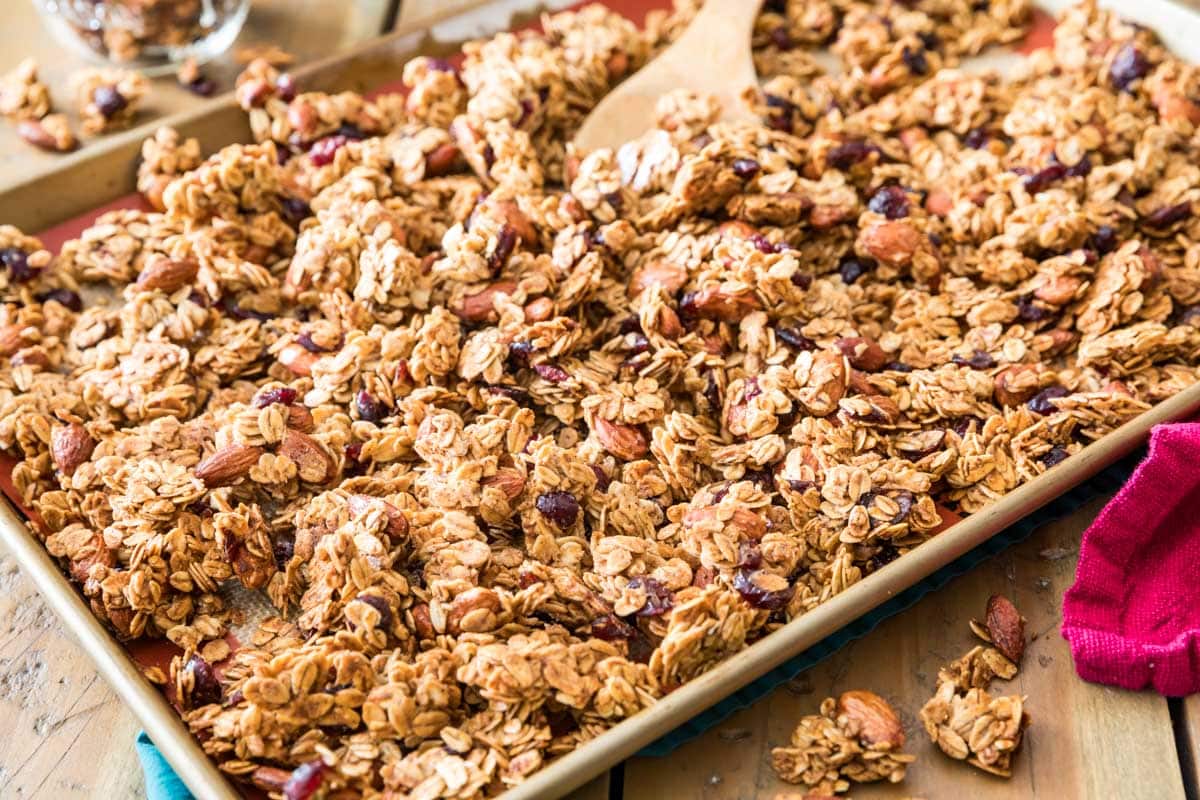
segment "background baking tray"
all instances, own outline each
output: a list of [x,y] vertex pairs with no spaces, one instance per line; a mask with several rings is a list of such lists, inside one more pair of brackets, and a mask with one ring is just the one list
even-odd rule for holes
[[[1082,502],[1080,487],[1139,447],[1154,424],[1188,417],[1200,410],[1200,383],[1162,403],[982,511],[963,520],[822,605],[733,656],[643,711],[553,762],[504,796],[508,800],[554,797],[569,791],[713,707],[726,713],[753,699],[796,667],[795,657],[811,658],[863,632],[879,614],[905,606],[906,599],[951,575],[940,571],[975,550],[976,558],[1007,543],[998,535],[1025,519],[1023,530],[1032,529],[1032,515],[1060,497],[1060,513]],[[197,797],[227,799],[239,796],[191,737],[163,694],[143,677],[138,665],[162,656],[152,647],[126,649],[108,634],[11,504],[0,502],[0,537],[73,635],[94,658],[99,671],[135,713],[169,762]],[[105,204],[117,204],[133,190],[134,167],[140,142],[150,131],[144,128],[125,133],[65,158],[60,170],[0,194],[0,220],[36,231],[54,228],[54,239],[81,229]],[[295,71],[305,88],[365,90],[395,83],[402,63],[417,53],[444,55],[457,49],[459,40],[500,30],[514,23],[507,16],[515,5],[529,12],[534,4],[508,1],[493,8],[479,1],[466,13],[417,21],[349,53]],[[1200,61],[1200,17],[1164,0],[1103,3],[1156,30],[1168,46],[1190,60]],[[244,115],[229,97],[202,112],[178,115],[161,121],[200,139],[205,151],[250,138]],[[647,9],[663,3],[611,0],[610,5],[639,22]],[[0,482],[11,497],[10,462],[0,465]],[[1066,3],[1062,0],[1047,0],[1041,5],[1052,12]],[[718,704],[739,692],[729,705]]]

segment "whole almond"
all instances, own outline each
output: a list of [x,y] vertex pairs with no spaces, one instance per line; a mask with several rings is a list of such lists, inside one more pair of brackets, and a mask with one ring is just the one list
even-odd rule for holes
[[610,453],[620,459],[627,461],[639,459],[647,453],[649,448],[645,434],[639,429],[633,426],[610,421],[598,416],[594,421],[593,427],[602,446]]
[[136,284],[139,289],[146,290],[159,290],[169,294],[191,283],[195,280],[199,270],[199,265],[194,259],[169,259],[164,257],[155,259],[143,269],[138,278]]
[[853,690],[845,692],[838,698],[837,707],[839,718],[844,717],[863,742],[876,747],[893,750],[897,750],[903,746],[905,738],[899,718],[890,704],[876,693],[866,690]]
[[846,357],[852,367],[868,372],[873,372],[882,368],[888,361],[887,354],[876,341],[868,337],[852,337],[839,339],[835,343],[838,348]]
[[1076,277],[1060,275],[1050,278],[1034,292],[1036,298],[1052,305],[1061,306],[1071,302],[1082,284],[1082,280]]
[[288,123],[294,130],[305,136],[314,130],[319,120],[318,113],[312,104],[305,99],[297,98],[289,104],[286,115]]
[[409,528],[408,520],[402,512],[392,504],[377,497],[355,494],[348,497],[348,506],[352,517],[362,516],[373,506],[379,505],[388,519],[387,533],[392,540],[400,540],[408,534]]
[[52,434],[51,447],[51,455],[57,470],[62,474],[68,476],[72,475],[79,466],[90,458],[96,443],[82,424],[70,423],[54,430]]
[[669,293],[673,294],[684,286],[688,278],[688,271],[683,265],[663,259],[655,259],[638,268],[632,276],[629,287],[629,296],[635,296],[651,286],[661,286]]
[[490,203],[499,219],[511,227],[517,233],[525,247],[530,247],[536,244],[539,238],[536,229],[526,214],[521,211],[517,203],[512,200],[497,200]]
[[878,261],[897,268],[906,266],[911,263],[924,235],[910,224],[900,220],[873,223],[860,233],[859,242],[860,249]]
[[430,178],[441,177],[451,172],[459,156],[459,148],[454,143],[444,143],[427,154],[425,160],[425,177]]
[[760,515],[748,509],[742,508],[735,508],[732,514],[728,519],[721,521],[718,516],[718,509],[714,506],[699,508],[694,508],[685,513],[683,523],[685,527],[692,527],[710,524],[715,520],[721,522],[725,528],[747,539],[758,541],[766,534],[766,523]]
[[195,467],[195,475],[210,488],[228,485],[247,475],[252,467],[256,465],[264,451],[259,447],[236,443],[227,446],[205,458]]
[[521,471],[514,468],[500,468],[495,475],[486,477],[480,481],[481,486],[499,488],[510,502],[519,497],[524,488],[526,480]]
[[424,603],[419,603],[412,606],[411,610],[413,621],[413,630],[419,639],[432,639],[436,637],[437,633],[432,621],[430,610],[428,604]]
[[995,400],[1005,406],[1017,406],[1029,400],[1039,391],[1038,372],[1036,366],[1025,364],[1018,364],[1007,367],[995,375],[994,380]]
[[985,621],[988,632],[994,646],[1015,664],[1020,662],[1025,648],[1024,629],[1024,621],[1014,605],[1003,595],[991,595],[987,604]]
[[58,143],[54,136],[48,131],[43,126],[39,121],[28,119],[17,123],[16,131],[19,137],[28,143],[46,151],[59,151]]
[[287,418],[286,423],[287,427],[304,433],[310,433],[315,429],[315,424],[311,413],[307,407],[293,403],[287,407]]
[[686,295],[681,302],[681,309],[688,313],[692,313],[701,318],[729,322],[739,322],[750,313],[761,308],[758,298],[751,292],[732,293],[725,291],[720,286],[712,286]]
[[266,792],[274,792],[282,794],[292,777],[292,772],[275,767],[265,766],[258,766],[250,775],[251,783],[256,787]]
[[288,458],[296,463],[300,479],[305,482],[321,484],[329,480],[332,476],[335,466],[333,461],[321,445],[309,435],[289,429],[285,433],[279,448],[279,454]]
[[677,313],[669,306],[664,305],[659,308],[656,321],[658,333],[670,340],[675,340],[684,334],[684,329]]
[[24,327],[18,324],[11,324],[9,325],[0,326],[0,356],[11,356],[28,343],[23,333]]
[[550,319],[554,314],[554,303],[552,299],[548,297],[540,297],[528,303],[525,307],[525,317],[527,322],[541,322]]
[[12,358],[12,366],[26,366],[37,367],[44,370],[50,369],[52,365],[49,355],[40,347],[27,347],[18,351]]
[[751,224],[738,220],[730,220],[719,224],[717,231],[723,237],[737,239],[747,239],[759,233]]
[[318,355],[309,351],[297,342],[291,342],[279,351],[277,358],[280,363],[295,375],[307,377],[311,375],[312,366],[318,359]]
[[483,587],[473,587],[457,595],[453,600],[446,616],[447,631],[455,636],[464,631],[476,633],[489,631],[493,626],[487,623],[495,623],[497,614],[502,610],[502,604],[498,595],[494,590]]
[[494,307],[496,297],[502,294],[512,295],[516,290],[517,286],[514,281],[499,281],[492,284],[480,292],[464,297],[459,307],[455,312],[460,318],[470,322],[495,321],[497,317]]

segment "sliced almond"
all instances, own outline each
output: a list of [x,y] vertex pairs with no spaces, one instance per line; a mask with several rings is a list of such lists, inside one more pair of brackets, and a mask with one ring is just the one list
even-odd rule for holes
[[1012,602],[1002,595],[996,594],[989,598],[986,611],[986,627],[993,645],[1014,664],[1019,664],[1025,650],[1024,621]]
[[903,746],[905,738],[899,717],[889,703],[876,693],[866,690],[853,690],[845,692],[838,698],[837,707],[839,718],[846,720],[848,729],[869,745],[883,749],[897,750]]
[[205,458],[195,467],[195,475],[210,488],[228,485],[248,475],[251,468],[256,465],[264,450],[259,447],[236,443],[227,446]]
[[639,429],[633,426],[610,421],[598,416],[593,423],[593,427],[600,442],[607,451],[618,458],[627,461],[635,460],[642,457],[648,452],[649,448],[645,434]]
[[195,279],[199,270],[199,263],[192,259],[169,259],[164,257],[155,259],[144,268],[138,278],[136,284],[138,288],[146,291],[157,290],[170,293],[192,283]]
[[90,458],[95,446],[95,441],[80,423],[70,423],[53,430],[51,445],[51,455],[57,470],[62,474],[68,476],[72,475],[79,466]]
[[288,458],[296,463],[300,479],[305,482],[323,484],[331,478],[335,468],[333,460],[316,440],[304,433],[289,429],[285,433],[279,448],[279,454]]

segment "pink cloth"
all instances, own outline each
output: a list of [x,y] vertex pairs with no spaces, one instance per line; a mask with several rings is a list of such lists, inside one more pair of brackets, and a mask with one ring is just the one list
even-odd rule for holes
[[1200,421],[1156,426],[1151,433],[1148,456],[1084,534],[1075,582],[1063,598],[1063,634],[1070,644],[1078,675],[1087,680],[1132,689],[1151,687],[1166,696],[1180,696],[1200,692]]

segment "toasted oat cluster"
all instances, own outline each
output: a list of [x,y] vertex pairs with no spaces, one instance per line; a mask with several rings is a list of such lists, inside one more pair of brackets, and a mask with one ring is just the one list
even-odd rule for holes
[[[1030,13],[1021,2],[767,2],[754,38],[763,85],[746,93],[761,123],[714,123],[720,110],[705,96],[664,97],[658,126],[616,152],[577,153],[567,143],[590,106],[683,29],[696,4],[651,16],[644,31],[598,6],[545,18],[542,33],[503,34],[467,46],[461,64],[420,57],[403,68],[406,92],[371,97],[306,91],[265,59],[251,63],[237,85],[255,140],[208,155],[170,130],[146,142],[138,184],[155,211],[110,211],[55,255],[15,228],[0,228],[0,444],[18,459],[13,480],[40,519],[39,533],[119,638],[166,638],[183,649],[169,677],[187,722],[225,772],[289,799],[337,789],[366,796],[470,798],[494,795],[935,535],[947,519],[976,512],[1195,380],[1200,339],[1199,74],[1157,45],[1153,34],[1085,4],[1064,13],[1051,48],[1029,56],[1011,79],[953,69],[961,57],[1019,37]],[[845,74],[824,74],[811,53],[831,42]],[[235,627],[241,643],[229,657],[215,644]]]
[[78,71],[72,78],[77,100],[77,108],[84,132],[90,134],[104,133],[129,127],[135,119],[139,106],[151,88],[149,82],[139,71],[111,68],[95,68]]
[[852,690],[842,694],[836,701],[831,697],[822,701],[819,714],[804,716],[793,733],[789,745],[775,748],[771,751],[772,766],[782,781],[806,786],[810,797],[825,796],[848,791],[852,782],[863,783],[885,780],[896,784],[904,779],[908,765],[916,758],[900,752],[905,740],[899,719],[891,705],[879,695],[867,690]]

